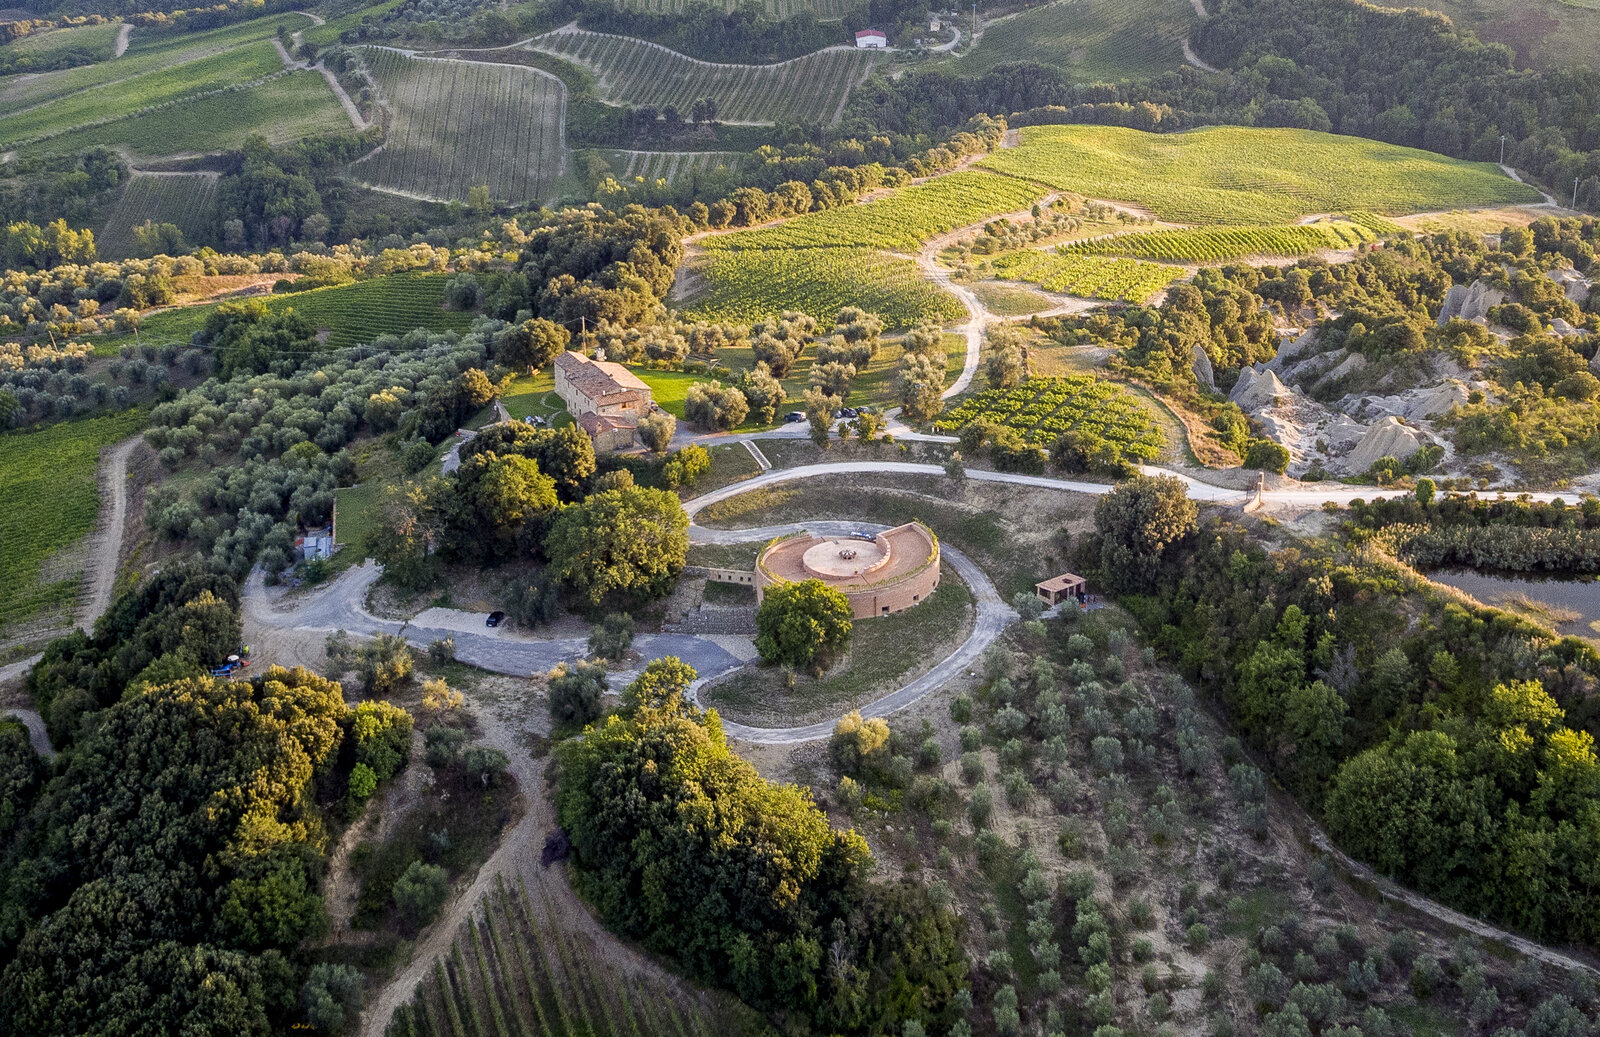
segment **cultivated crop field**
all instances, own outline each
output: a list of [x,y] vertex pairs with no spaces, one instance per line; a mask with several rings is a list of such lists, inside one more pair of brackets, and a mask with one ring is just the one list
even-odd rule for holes
[[69,51],[81,50],[95,53],[99,61],[111,58],[120,28],[119,23],[113,21],[101,24],[67,27],[34,33],[0,47],[0,55],[24,55],[41,64],[52,60]]
[[138,410],[115,415],[62,423],[35,431],[0,434],[0,640],[13,635],[20,625],[54,612],[65,612],[75,600],[80,586],[81,562],[68,564],[57,556],[93,530],[98,516],[98,486],[96,472],[100,448],[134,434],[144,423],[144,414]]
[[1082,255],[1117,255],[1175,262],[1214,262],[1253,256],[1306,256],[1325,250],[1342,250],[1375,240],[1377,235],[1365,227],[1344,220],[1311,224],[1273,227],[1225,226],[1185,229],[1168,229],[1121,234],[1074,242],[1059,247],[1061,252]]
[[1005,62],[1036,61],[1065,68],[1078,80],[1112,82],[1153,77],[1184,65],[1181,43],[1197,18],[1188,0],[1060,0],[987,25],[976,48],[957,63],[962,72],[979,73]]
[[389,111],[383,149],[349,167],[356,178],[372,185],[439,200],[464,200],[470,188],[485,184],[494,198],[518,203],[547,197],[563,167],[566,88],[557,78],[523,66],[408,57],[386,48],[363,48],[362,53]]
[[195,95],[258,80],[283,70],[283,64],[270,43],[257,42],[227,52],[92,87],[0,117],[0,145],[48,138],[80,127],[130,115],[147,108]]
[[715,101],[718,121],[737,123],[803,122],[830,124],[837,121],[852,88],[865,78],[875,57],[870,52],[835,47],[772,65],[718,64],[697,60],[653,43],[622,36],[564,28],[534,39],[532,47],[588,69],[595,73],[599,97],[617,105],[673,106],[686,115],[698,97]]
[[[120,58],[101,63],[0,82],[0,111],[12,112],[111,83],[129,83],[133,89],[143,89],[134,80],[149,73],[166,74],[175,69],[258,41],[263,42],[273,38],[280,23],[291,30],[303,29],[312,23],[307,16],[293,11],[178,37],[153,37],[135,30],[128,51]],[[119,101],[113,93],[109,99],[114,103]]]
[[1123,455],[1148,461],[1157,459],[1165,440],[1152,418],[1129,392],[1114,383],[1089,376],[1071,376],[1059,378],[1033,378],[1011,389],[988,389],[974,395],[933,423],[940,432],[954,433],[982,417],[1019,431],[1027,440],[1038,445],[1048,445],[1063,431],[1089,432],[1121,447]]
[[179,100],[150,112],[72,130],[21,150],[29,152],[76,152],[96,145],[119,146],[139,156],[161,156],[184,152],[204,152],[240,147],[249,135],[260,134],[276,145],[319,134],[351,132],[351,122],[320,74],[307,70],[280,72],[253,86],[226,89],[203,96]]
[[386,1028],[388,1037],[616,1037],[639,1034],[702,1037],[744,1031],[749,1022],[713,1005],[709,996],[668,989],[662,982],[620,967],[588,934],[566,931],[552,924],[550,906],[531,895],[519,879],[512,890],[502,883],[482,900],[480,913],[468,918],[447,956],[436,962],[432,976],[423,981],[413,1002],[398,1009]]
[[214,173],[136,173],[129,180],[106,225],[97,235],[96,244],[101,257],[122,257],[134,254],[136,246],[132,231],[146,221],[177,225],[190,243],[201,243],[208,235],[215,211],[215,196],[219,176]]
[[1001,254],[989,262],[988,269],[994,276],[1003,280],[1030,282],[1050,291],[1088,298],[1097,298],[1138,303],[1165,287],[1182,274],[1181,270],[1168,266],[1134,260],[1030,249]]
[[693,172],[708,172],[719,169],[736,170],[744,164],[746,154],[737,152],[668,152],[605,150],[600,152],[619,181],[640,177],[647,181],[664,180],[670,183]]
[[979,163],[985,167],[1095,198],[1123,201],[1144,207],[1161,219],[1184,223],[1259,224],[1287,223],[1307,214],[1361,210],[1390,214],[1541,201],[1537,190],[1508,178],[1493,164],[1460,161],[1429,152],[1358,138],[1299,130],[1214,127],[1173,134],[1158,134],[1114,127],[1084,126],[1043,126],[1023,128],[1020,146],[995,152]]
[[957,300],[925,279],[913,261],[866,249],[836,248],[828,249],[780,249],[709,252],[693,269],[706,286],[685,304],[686,314],[698,319],[747,323],[775,317],[786,310],[800,310],[821,318],[829,318],[844,306],[858,306],[881,317],[889,327],[909,327],[926,318],[944,323],[959,319],[965,312]]
[[795,217],[776,226],[711,237],[702,242],[708,250],[780,249],[841,247],[915,251],[933,236],[1003,214],[1026,209],[1047,193],[1030,182],[973,171],[960,171],[897,190],[887,197],[863,204],[845,206]]

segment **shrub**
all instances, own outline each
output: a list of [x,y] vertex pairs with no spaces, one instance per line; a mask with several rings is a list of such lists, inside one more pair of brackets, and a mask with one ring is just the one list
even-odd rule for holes
[[392,885],[392,896],[403,923],[412,931],[422,928],[434,919],[448,898],[450,891],[448,876],[444,868],[417,860],[412,862]]
[[882,760],[887,754],[889,731],[887,723],[881,718],[863,718],[859,710],[851,710],[836,723],[830,742],[830,752],[838,766],[847,774],[857,773]]
[[731,430],[743,423],[749,412],[749,405],[743,393],[736,389],[719,383],[694,383],[688,390],[684,405],[686,419],[709,430]]
[[600,623],[593,626],[588,641],[588,649],[593,656],[612,662],[620,662],[626,658],[634,640],[635,624],[633,619],[628,613],[608,613]]
[[562,662],[548,673],[548,701],[551,718],[558,727],[586,725],[599,719],[603,711],[603,697],[607,689],[606,669],[600,664],[579,661],[571,666]]

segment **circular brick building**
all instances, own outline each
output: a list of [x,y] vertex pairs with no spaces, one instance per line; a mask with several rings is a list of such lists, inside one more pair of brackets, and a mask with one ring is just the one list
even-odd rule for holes
[[903,611],[926,599],[938,585],[940,572],[939,544],[931,530],[916,521],[881,532],[829,537],[796,534],[769,542],[758,558],[755,572],[758,601],[763,598],[767,586],[816,579],[844,594],[851,604],[854,618],[860,619]]

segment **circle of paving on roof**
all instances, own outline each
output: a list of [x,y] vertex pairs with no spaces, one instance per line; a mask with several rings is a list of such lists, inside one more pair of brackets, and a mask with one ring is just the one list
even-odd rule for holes
[[939,544],[932,531],[920,523],[912,522],[879,533],[866,532],[850,536],[819,537],[800,534],[774,540],[762,551],[755,570],[758,599],[763,598],[767,586],[816,579],[844,594],[850,602],[854,618],[861,619],[903,611],[925,600],[938,585],[940,572]]

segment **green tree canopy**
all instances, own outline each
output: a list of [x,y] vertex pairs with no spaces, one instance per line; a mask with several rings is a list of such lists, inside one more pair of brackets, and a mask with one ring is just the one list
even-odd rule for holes
[[667,491],[636,487],[597,493],[557,514],[546,543],[551,575],[571,588],[586,603],[597,606],[610,599],[621,601],[648,599],[666,593],[682,571],[688,550],[688,519],[677,496]]
[[852,631],[852,609],[845,595],[816,579],[777,584],[767,588],[756,616],[757,635],[756,647],[763,661],[801,667],[821,663],[845,647]]
[[1198,528],[1198,506],[1188,498],[1183,483],[1172,476],[1139,477],[1120,485],[1097,501],[1094,513],[1098,547],[1099,579],[1116,591],[1145,591],[1154,585],[1168,551],[1194,534]]

